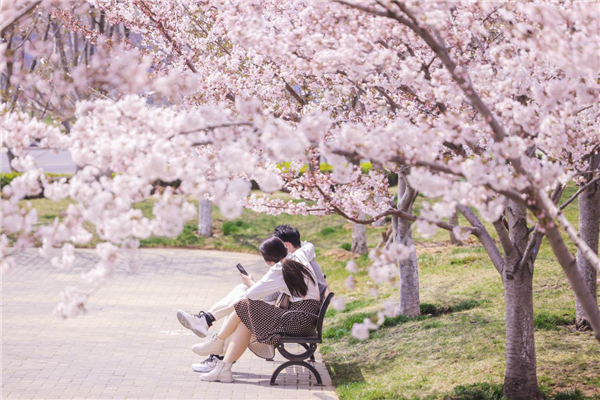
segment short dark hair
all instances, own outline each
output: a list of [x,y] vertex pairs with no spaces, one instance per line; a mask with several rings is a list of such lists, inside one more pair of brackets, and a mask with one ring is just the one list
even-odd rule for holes
[[275,228],[273,236],[280,238],[284,242],[288,242],[292,244],[296,248],[302,247],[301,246],[300,234],[298,229],[294,228],[289,225],[285,224],[286,225],[280,225]]

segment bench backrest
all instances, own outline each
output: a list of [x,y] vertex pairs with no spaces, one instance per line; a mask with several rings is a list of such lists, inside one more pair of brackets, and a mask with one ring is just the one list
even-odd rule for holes
[[331,292],[330,292],[325,299],[322,304],[319,313],[319,315],[317,323],[317,333],[319,341],[322,341],[322,330],[324,318],[327,311],[327,309],[335,293]]

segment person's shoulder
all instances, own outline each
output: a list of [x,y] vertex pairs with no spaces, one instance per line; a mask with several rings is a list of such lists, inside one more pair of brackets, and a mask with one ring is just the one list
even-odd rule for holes
[[304,248],[314,248],[314,245],[310,242],[306,241],[302,241],[304,242],[301,242],[301,249]]
[[281,263],[282,262],[279,262],[270,267],[270,271],[277,272],[281,272],[283,267]]

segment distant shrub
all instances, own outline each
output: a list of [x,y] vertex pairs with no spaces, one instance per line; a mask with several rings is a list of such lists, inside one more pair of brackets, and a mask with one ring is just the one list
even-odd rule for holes
[[232,221],[228,221],[222,224],[222,231],[225,236],[226,236],[238,233],[243,230],[251,226],[247,223],[241,220],[234,220]]
[[326,236],[330,235],[336,232],[336,229],[331,227],[327,227],[323,229],[320,232],[321,235]]
[[352,327],[355,323],[362,323],[365,318],[370,318],[373,314],[364,312],[362,313],[357,313],[349,316],[345,318],[337,324],[328,328],[324,330],[323,335],[324,338],[332,338],[339,339],[350,334]]
[[570,389],[565,391],[559,392],[555,394],[550,398],[553,400],[586,400],[589,398],[583,394],[580,390],[576,389]]
[[[387,176],[389,185],[392,186],[396,186],[398,183],[398,174],[386,170],[384,171]],[[333,172],[333,166],[327,163],[320,163],[319,168],[322,173],[329,173]],[[371,162],[365,162],[360,164],[361,170],[364,175],[368,173],[373,169]],[[290,162],[283,162],[278,165],[280,170],[285,171],[290,166]],[[301,173],[305,173],[308,168],[305,164],[300,170]]]
[[564,314],[553,314],[545,311],[541,311],[543,312],[536,313],[534,317],[534,325],[535,329],[544,330],[559,330],[559,326],[564,325],[569,325],[575,323],[575,319],[574,315]]
[[485,383],[477,383],[475,384],[458,386],[454,388],[452,395],[444,397],[444,400],[503,400],[505,399],[502,393],[502,385]]
[[22,174],[20,173],[15,172],[12,172],[8,173],[0,173],[0,187],[4,187],[10,184],[11,181],[18,176]]
[[[19,172],[10,172],[8,173],[0,173],[0,189],[10,184],[12,180],[23,174]],[[67,182],[74,174],[66,174],[48,173],[44,173],[48,181],[56,181],[62,178],[67,178]],[[39,198],[43,197],[43,192],[38,195],[34,196],[27,196],[26,199],[30,199]]]

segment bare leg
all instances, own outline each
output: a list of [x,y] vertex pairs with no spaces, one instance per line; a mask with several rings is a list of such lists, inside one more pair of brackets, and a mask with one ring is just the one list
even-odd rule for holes
[[220,339],[225,340],[235,332],[237,327],[241,321],[236,312],[232,312],[227,318],[225,322],[216,336]]
[[[232,363],[238,360],[243,354],[248,347],[249,343],[250,343],[251,333],[247,327],[243,323],[239,323],[237,326],[235,331],[232,336],[231,341],[228,347],[223,361],[226,363]],[[238,316],[234,312],[231,316],[235,315]]]

